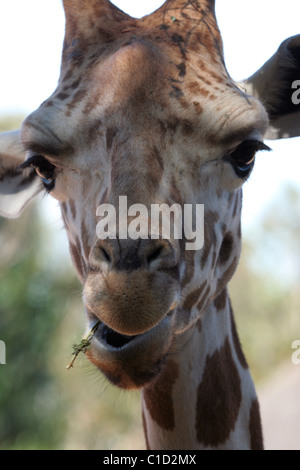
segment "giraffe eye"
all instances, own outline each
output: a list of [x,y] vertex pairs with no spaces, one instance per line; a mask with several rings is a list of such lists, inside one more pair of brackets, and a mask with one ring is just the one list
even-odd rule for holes
[[231,164],[236,174],[241,178],[247,177],[250,173],[254,165],[256,153],[261,150],[272,150],[262,142],[255,140],[246,140],[239,145],[232,153],[223,158],[223,159]]
[[55,185],[55,166],[48,161],[47,159],[40,155],[33,155],[23,163],[20,167],[22,168],[33,167],[36,172],[39,177],[40,177],[45,188],[48,192],[52,191]]

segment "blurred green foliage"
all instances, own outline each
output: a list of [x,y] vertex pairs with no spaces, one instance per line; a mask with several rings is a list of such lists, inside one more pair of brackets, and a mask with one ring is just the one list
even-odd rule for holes
[[35,210],[31,209],[26,215],[17,221],[5,223],[1,220],[1,251],[5,255],[1,257],[0,270],[0,335],[6,345],[6,366],[2,366],[0,372],[0,448],[38,448],[52,448],[58,446],[63,436],[64,428],[59,386],[55,381],[49,367],[49,352],[60,321],[60,314],[67,306],[67,293],[71,294],[73,286],[68,277],[57,276],[39,267],[38,252],[34,249],[37,239],[39,220]]
[[[6,343],[6,365],[0,367],[0,449],[100,449],[135,448],[138,442],[143,446],[143,437],[141,432],[139,395],[134,393],[125,394],[109,385],[96,369],[81,355],[77,360],[73,369],[67,372],[66,367],[70,361],[74,345],[81,337],[85,329],[80,286],[67,259],[67,253],[60,260],[61,264],[57,270],[58,259],[53,259],[51,240],[53,234],[47,225],[47,231],[35,205],[17,220],[11,221],[0,220],[1,245],[0,280],[0,339]],[[47,247],[47,260],[44,259],[44,243]]]

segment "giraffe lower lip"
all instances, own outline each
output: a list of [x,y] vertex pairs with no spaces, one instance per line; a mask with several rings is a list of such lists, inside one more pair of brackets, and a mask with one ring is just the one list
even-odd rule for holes
[[[172,343],[172,332],[171,328],[172,322],[170,317],[166,316],[159,324],[142,334],[129,336],[118,333],[110,328],[102,322],[99,326],[94,336],[90,346],[86,352],[88,358],[108,379],[111,383],[125,389],[134,389],[141,388],[152,381],[160,372],[163,366],[166,355]],[[95,324],[95,315],[91,320],[90,326]]]

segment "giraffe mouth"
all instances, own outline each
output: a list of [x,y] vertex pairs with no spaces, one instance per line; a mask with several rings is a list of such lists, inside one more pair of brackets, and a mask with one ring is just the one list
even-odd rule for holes
[[[106,325],[105,323],[101,322],[92,340],[90,346],[85,353],[87,357],[107,378],[111,383],[125,389],[138,389],[142,388],[154,380],[161,371],[164,366],[165,361],[173,339],[172,330],[172,319],[170,315],[166,315],[159,324],[144,333],[130,336],[118,333]],[[99,321],[95,316],[89,317],[89,324],[93,326]]]
[[102,341],[106,342],[108,345],[114,348],[118,349],[123,347],[132,341],[138,336],[142,336],[140,335],[136,335],[130,336],[118,333],[103,323],[101,323],[99,333]]
[[128,335],[122,334],[114,330],[107,325],[103,322],[99,320],[95,315],[89,312],[89,328],[91,329],[98,323],[100,323],[94,335],[92,342],[98,344],[103,348],[111,350],[119,350],[123,349],[128,345],[136,340],[136,339],[141,338],[147,334],[147,332],[142,334],[134,335]]
[[[154,327],[144,333],[135,335],[128,335],[122,334],[114,330],[107,325],[103,322],[100,322],[100,324],[95,335],[98,341],[105,344],[109,347],[116,349],[120,349],[139,338],[147,337],[148,333],[152,331]],[[168,312],[167,317],[172,317],[174,310],[173,308],[172,310]],[[93,314],[93,321],[90,322],[93,324],[97,323],[98,320]]]

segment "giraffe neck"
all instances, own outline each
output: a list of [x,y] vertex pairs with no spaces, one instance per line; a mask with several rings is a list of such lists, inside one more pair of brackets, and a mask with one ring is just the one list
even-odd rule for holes
[[190,329],[176,337],[171,352],[168,357],[166,367],[155,383],[142,392],[143,423],[148,448],[169,450],[182,449],[259,449],[263,447],[258,403],[252,379],[238,339],[227,290],[225,289],[217,299],[211,303],[202,318]]

